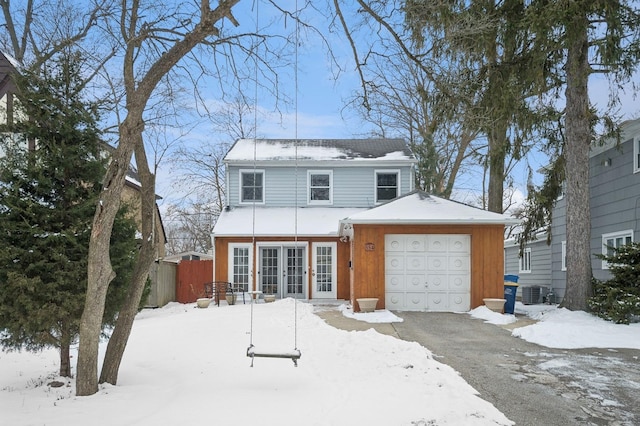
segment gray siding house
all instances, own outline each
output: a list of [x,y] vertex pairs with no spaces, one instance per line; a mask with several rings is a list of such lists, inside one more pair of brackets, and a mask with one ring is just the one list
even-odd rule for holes
[[520,248],[518,243],[515,238],[511,238],[505,241],[504,252],[505,250],[505,274],[514,275],[519,275],[517,297],[527,304],[542,302],[542,298],[551,290],[551,250],[547,242],[545,234],[538,234],[536,240],[527,243],[521,256],[519,255]]
[[[606,263],[595,255],[607,253],[608,247],[617,247],[640,239],[640,118],[621,123],[622,136],[620,144],[615,140],[610,140],[601,145],[592,147],[590,157],[590,201],[591,227],[584,232],[590,232],[591,237],[592,269],[594,277],[598,279],[607,279],[611,276]],[[534,265],[539,265],[540,269],[549,268],[549,281],[547,285],[556,295],[556,301],[561,301],[564,295],[566,286],[566,198],[560,197],[557,201],[553,211],[551,231],[551,244],[544,249],[540,242],[530,242],[531,274],[538,275],[534,270]],[[512,249],[513,243],[508,240],[505,244],[505,262],[508,272],[520,275],[520,283],[526,285],[534,280],[527,278],[527,273],[516,273],[516,267],[521,261],[517,248]]]
[[215,225],[212,235],[214,250],[213,280],[232,283],[237,289],[280,298],[298,298],[306,300],[349,300],[357,311],[362,299],[375,300],[377,307],[404,310],[466,311],[481,304],[483,298],[499,296],[501,289],[502,253],[504,225],[514,223],[512,218],[436,197],[414,189],[415,158],[402,139],[240,139],[234,143],[224,158],[226,178],[226,204]]

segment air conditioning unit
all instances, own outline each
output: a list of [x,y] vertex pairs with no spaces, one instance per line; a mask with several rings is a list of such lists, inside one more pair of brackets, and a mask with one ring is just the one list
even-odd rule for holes
[[527,287],[522,287],[522,303],[526,305],[531,304],[538,304],[542,302],[541,293],[541,287],[537,286],[531,286]]

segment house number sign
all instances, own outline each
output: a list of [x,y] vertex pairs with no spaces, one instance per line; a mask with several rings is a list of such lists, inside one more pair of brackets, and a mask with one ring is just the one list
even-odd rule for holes
[[365,244],[365,251],[374,251],[375,249],[375,244],[370,242],[366,243]]

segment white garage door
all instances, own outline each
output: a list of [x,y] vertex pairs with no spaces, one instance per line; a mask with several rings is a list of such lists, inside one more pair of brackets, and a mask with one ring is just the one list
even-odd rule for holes
[[470,235],[426,234],[390,234],[385,236],[385,304],[387,309],[403,311],[444,311],[453,312],[468,311],[470,307]]

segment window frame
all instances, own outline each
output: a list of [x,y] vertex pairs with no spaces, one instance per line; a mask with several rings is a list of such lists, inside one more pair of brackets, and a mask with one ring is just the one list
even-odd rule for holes
[[[374,195],[375,203],[379,204],[390,201],[400,196],[402,192],[401,191],[401,170],[397,169],[378,169],[374,171]],[[378,175],[382,174],[390,174],[388,175],[395,174],[396,176],[396,193],[395,197],[389,199],[379,200],[378,195]]]
[[[623,245],[634,242],[634,229],[628,229],[626,230],[620,231],[604,234],[602,234],[602,254],[607,256],[608,252],[608,248],[607,240],[616,240],[617,238],[621,238],[625,239]],[[601,266],[603,270],[609,270],[609,264],[606,260],[602,259],[602,264]],[[626,242],[627,237],[629,237],[631,241]],[[613,246],[617,248],[621,246],[619,246]]]
[[522,256],[519,259],[519,273],[531,273],[532,271],[531,263],[532,259],[532,251],[530,247],[526,247],[528,248],[524,248]]
[[632,138],[625,141],[625,143],[631,141],[632,141],[633,149],[633,172],[634,174],[640,172],[640,137],[632,137]]
[[[333,205],[333,170],[307,170],[307,205]],[[328,195],[329,193],[328,200],[312,200],[312,193],[314,188],[325,188],[323,187],[312,187],[312,175],[328,175],[329,178]]]
[[567,249],[566,245],[566,241],[562,241],[561,246],[561,271],[565,271],[567,270],[566,257],[566,249]]
[[[265,189],[266,181],[266,174],[264,169],[239,169],[239,204],[245,204],[243,205],[252,204],[265,204],[265,198],[266,193]],[[243,200],[243,188],[244,190],[243,181],[243,174],[252,174],[256,175],[261,174],[262,176],[262,182],[261,199],[260,201],[254,200]]]

